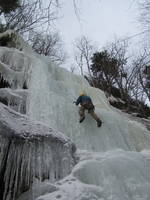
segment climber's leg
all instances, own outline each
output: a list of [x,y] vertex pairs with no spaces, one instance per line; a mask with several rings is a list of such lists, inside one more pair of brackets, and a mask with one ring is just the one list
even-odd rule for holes
[[83,106],[80,106],[79,108],[79,112],[80,120],[79,121],[80,123],[83,122],[84,118],[85,120],[85,110]]
[[94,111],[95,110],[89,110],[89,112],[93,118],[97,121],[97,126],[100,127],[102,123],[102,122],[99,117],[98,117]]

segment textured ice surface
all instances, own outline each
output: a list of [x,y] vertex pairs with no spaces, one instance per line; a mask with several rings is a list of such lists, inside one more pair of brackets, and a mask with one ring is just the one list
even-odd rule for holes
[[[79,154],[80,161],[74,168],[70,176],[58,183],[59,187],[59,190],[43,195],[35,200],[69,200],[140,200],[150,200],[150,162],[144,155],[138,152],[144,149],[150,149],[150,133],[143,124],[129,118],[120,111],[110,106],[103,92],[97,89],[90,87],[86,81],[79,76],[74,75],[61,68],[54,66],[46,57],[37,56],[36,65],[33,71],[29,88],[28,111],[30,118],[41,121],[63,132],[72,139],[79,149],[85,150],[84,154]],[[102,127],[98,128],[95,121],[87,113],[86,118],[82,124],[78,123],[78,108],[72,103],[83,89],[87,94],[91,96],[95,106],[96,112],[103,122]]]
[[[113,149],[120,148],[126,150],[134,150],[139,151],[145,148],[150,148],[150,132],[146,129],[144,125],[128,118],[122,113],[116,109],[110,106],[104,94],[101,90],[94,88],[90,87],[86,81],[81,77],[73,74],[69,72],[62,68],[52,65],[48,59],[49,58],[38,56],[36,61],[37,63],[33,68],[32,76],[29,90],[30,90],[28,114],[31,118],[42,121],[50,126],[55,128],[63,132],[73,140],[77,146],[81,149],[87,149],[93,151],[105,151]],[[87,94],[91,96],[95,106],[95,110],[97,114],[101,119],[103,123],[101,128],[97,128],[96,123],[87,112],[86,117],[83,123],[79,124],[78,108],[72,103],[78,96],[80,91],[85,90]]]
[[0,134],[4,136],[10,137],[17,136],[24,138],[28,138],[29,136],[29,139],[35,136],[50,136],[57,140],[57,139],[62,141],[63,143],[67,143],[65,142],[70,141],[67,136],[58,131],[54,130],[43,123],[34,121],[30,119],[26,116],[14,111],[1,103],[0,104]]
[[28,87],[29,82],[32,65],[32,63],[30,57],[23,52],[19,51],[19,50],[5,47],[1,47],[0,50],[0,71],[1,77],[9,83],[13,89],[19,88],[23,88],[23,87],[25,83]]
[[[37,122],[31,121],[26,117],[14,111],[0,103],[0,180],[1,184],[0,191],[0,198],[4,200],[15,200],[17,196],[26,191],[32,188],[33,182],[35,178],[41,183],[42,181],[47,180],[51,182],[61,179],[70,173],[72,168],[74,164],[74,159],[73,154],[75,149],[73,145],[68,138],[61,133],[52,129],[48,127],[43,124]],[[29,196],[34,198],[34,194],[32,191]],[[43,191],[46,191],[44,186]]]
[[53,184],[48,180],[41,182],[37,179],[35,179],[32,185],[28,191],[23,193],[19,198],[16,199],[19,200],[28,200],[32,199],[31,200],[35,199],[40,196],[48,193],[51,193],[58,190],[59,188],[58,186],[53,183]]
[[26,101],[28,93],[27,90],[20,89],[16,90],[13,90],[9,88],[0,88],[0,102],[2,102],[4,104],[8,106],[14,110],[20,113],[25,114],[26,112]]
[[33,56],[29,57],[35,53],[33,53],[31,48],[21,37],[17,35],[14,31],[9,30],[3,33],[0,33],[0,46],[4,46],[0,48],[0,71],[1,77],[9,83],[13,89],[19,88],[23,88],[24,85],[28,86],[30,78],[30,75],[34,61]]
[[[0,35],[0,45],[5,45],[8,47],[0,47],[0,98],[0,115],[0,191],[0,199],[5,200],[15,200],[18,198],[34,199],[41,194],[45,193],[46,191],[50,192],[53,188],[49,182],[48,187],[41,183],[46,180],[52,183],[57,180],[61,179],[70,173],[72,168],[75,163],[74,153],[75,151],[75,145],[71,143],[68,137],[65,136],[61,133],[47,126],[41,122],[37,122],[32,119],[30,119],[25,115],[18,114],[20,113],[26,114],[26,104],[28,96],[28,90],[32,66],[35,66],[37,62],[33,52],[31,54],[31,49],[16,35],[10,31]],[[18,197],[23,193],[25,193],[22,197]],[[2,104],[8,105],[6,107]],[[39,189],[41,184],[41,190]],[[35,179],[37,183],[35,183]]]
[[150,172],[149,174],[150,166],[150,161],[140,153],[120,150],[116,150],[103,153],[91,153],[93,154],[87,152],[87,156],[75,166],[70,176],[65,178],[64,180],[57,183],[59,189],[52,193],[44,195],[36,199],[37,200],[73,200],[150,200]]

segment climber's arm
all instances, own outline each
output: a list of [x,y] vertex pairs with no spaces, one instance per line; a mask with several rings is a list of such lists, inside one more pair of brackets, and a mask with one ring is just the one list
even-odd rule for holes
[[79,96],[77,100],[72,103],[76,103],[74,104],[79,105],[80,102],[81,104],[81,96]]

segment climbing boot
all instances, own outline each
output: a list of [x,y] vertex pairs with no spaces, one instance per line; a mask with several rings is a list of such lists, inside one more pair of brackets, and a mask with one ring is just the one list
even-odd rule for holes
[[82,123],[85,118],[85,116],[81,116],[83,117],[80,117],[79,123]]
[[100,120],[97,121],[97,126],[100,127],[101,127],[102,123],[102,121]]

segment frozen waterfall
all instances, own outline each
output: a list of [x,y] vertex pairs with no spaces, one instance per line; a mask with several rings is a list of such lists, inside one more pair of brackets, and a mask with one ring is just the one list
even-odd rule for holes
[[[35,54],[22,40],[17,38],[11,31],[5,34],[12,38],[12,42],[13,46],[0,47],[0,80],[6,88],[0,88],[0,136],[1,140],[0,145],[0,179],[1,181],[0,194],[3,200],[108,200],[150,200],[150,131],[141,123],[129,117],[109,104],[107,99],[102,91],[98,89],[90,87],[85,79],[53,64],[49,58]],[[92,99],[95,106],[95,111],[102,121],[102,127],[98,128],[95,122],[87,112],[86,119],[80,124],[79,122],[78,107],[72,103],[83,89]],[[77,151],[74,155],[76,149],[75,144],[77,147]],[[3,36],[1,33],[0,40]]]
[[[98,89],[90,87],[86,81],[81,77],[73,74],[62,68],[60,68],[51,63],[49,59],[41,56],[37,56],[36,64],[33,67],[32,72],[32,76],[30,84],[30,91],[28,113],[31,118],[41,121],[54,128],[66,134],[76,144],[78,148],[86,150],[97,151],[105,151],[115,149],[133,150],[140,151],[145,148],[149,148],[150,140],[150,135],[148,130],[141,124],[126,117],[123,113],[109,105],[109,104],[103,92]],[[96,112],[103,122],[101,129],[97,128],[96,123],[91,117],[88,113],[84,122],[80,124],[78,121],[78,108],[72,102],[77,98],[81,90],[85,90],[87,94],[91,96],[94,103]]]
[[[45,192],[55,191],[57,188],[52,184],[55,182],[70,174],[72,169],[76,162],[74,155],[76,148],[69,138],[62,133],[49,127],[42,123],[29,118],[26,114],[27,108],[27,101],[29,94],[29,83],[32,66],[34,66],[34,54],[28,46],[23,45],[22,40],[15,33],[10,31],[0,35],[0,44],[9,41],[8,47],[0,47],[0,200],[17,200],[23,194],[25,194],[25,198],[33,200]],[[45,182],[49,182],[48,186],[43,191],[43,185],[41,184]]]
[[[51,63],[49,59],[45,57],[37,55],[36,63],[33,67],[29,91],[28,106],[28,115],[33,119],[41,121],[54,128],[66,134],[77,146],[79,150],[77,151],[80,158],[80,161],[73,170],[71,174],[63,180],[57,183],[58,190],[54,192],[41,196],[35,200],[49,200],[53,199],[68,200],[130,200],[150,200],[150,178],[149,174],[150,170],[150,154],[148,150],[146,155],[138,152],[150,148],[150,133],[143,124],[128,118],[125,114],[111,106],[109,104],[103,92],[98,89],[93,88],[81,77],[73,74],[62,68],[60,68]],[[85,121],[81,125],[78,121],[78,108],[72,103],[83,89],[87,94],[91,96],[95,106],[96,112],[103,122],[102,127],[98,128],[95,122],[87,112]]]

